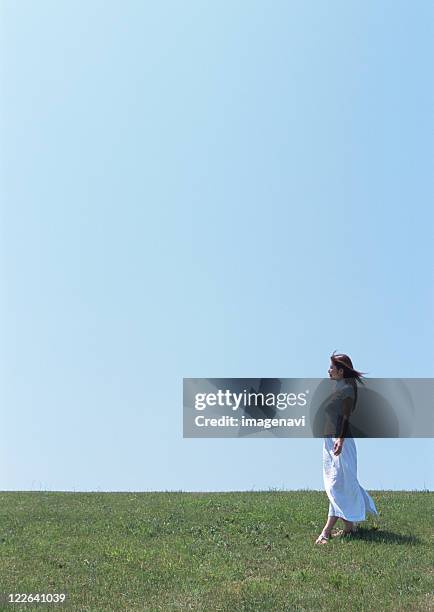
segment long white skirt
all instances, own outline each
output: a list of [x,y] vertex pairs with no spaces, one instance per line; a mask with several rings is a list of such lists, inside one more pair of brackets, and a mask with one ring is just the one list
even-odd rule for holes
[[366,520],[366,513],[378,514],[374,502],[370,496],[360,485],[357,478],[357,452],[354,439],[350,437],[345,439],[341,453],[337,457],[333,453],[333,446],[336,438],[325,437],[323,448],[323,476],[325,489],[330,502],[328,515],[343,518],[349,521],[359,522]]

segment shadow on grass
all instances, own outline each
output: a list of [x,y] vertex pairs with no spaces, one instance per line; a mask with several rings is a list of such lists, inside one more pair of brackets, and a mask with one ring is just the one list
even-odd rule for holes
[[411,534],[407,535],[404,535],[389,531],[380,529],[359,527],[356,532],[351,535],[348,539],[355,540],[360,540],[385,543],[388,544],[409,544],[416,545],[421,543],[421,541],[418,537]]

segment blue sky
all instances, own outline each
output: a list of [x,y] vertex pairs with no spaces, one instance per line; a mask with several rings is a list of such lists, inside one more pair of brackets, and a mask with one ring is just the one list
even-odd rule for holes
[[[182,438],[182,377],[325,377],[332,350],[349,353],[357,367],[373,377],[433,377],[433,359],[433,96],[434,6],[428,2],[232,2],[46,1],[1,2],[0,116],[1,222],[1,490],[215,490],[284,488],[322,488],[321,440],[195,440]],[[432,440],[358,440],[360,481],[366,488],[405,489],[432,488]]]

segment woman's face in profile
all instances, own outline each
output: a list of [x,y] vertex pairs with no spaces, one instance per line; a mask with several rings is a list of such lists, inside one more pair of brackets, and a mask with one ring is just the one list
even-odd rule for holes
[[343,370],[338,370],[338,368],[331,362],[330,366],[328,370],[329,377],[332,379],[337,380],[341,379],[343,376]]

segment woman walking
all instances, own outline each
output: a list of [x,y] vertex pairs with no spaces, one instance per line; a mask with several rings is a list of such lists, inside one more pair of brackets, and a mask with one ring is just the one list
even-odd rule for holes
[[356,406],[357,400],[357,382],[362,383],[362,373],[354,369],[349,355],[333,353],[328,373],[330,378],[335,381],[335,393],[327,411],[329,419],[329,428],[324,438],[323,451],[323,473],[325,490],[329,499],[329,506],[328,519],[321,533],[316,540],[316,544],[326,544],[329,540],[332,529],[339,518],[344,522],[344,528],[335,535],[349,535],[356,529],[354,523],[366,520],[366,513],[378,514],[374,502],[370,496],[360,485],[357,478],[357,453],[355,443],[350,431],[349,418]]

